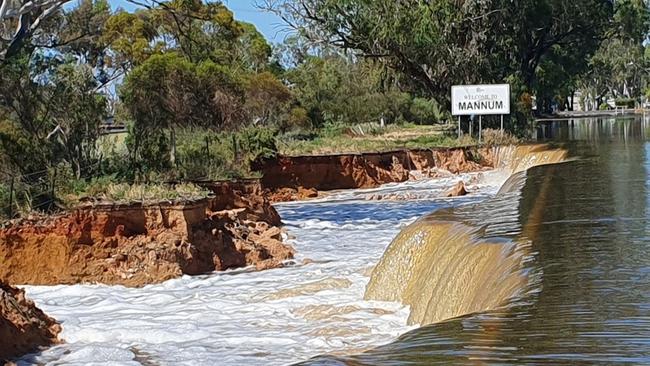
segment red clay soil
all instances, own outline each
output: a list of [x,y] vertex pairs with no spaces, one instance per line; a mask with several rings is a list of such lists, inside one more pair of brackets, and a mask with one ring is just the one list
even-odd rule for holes
[[214,193],[214,197],[209,200],[209,209],[214,212],[219,211],[246,208],[249,216],[249,220],[266,222],[271,225],[276,226],[281,226],[281,218],[275,209],[270,205],[267,193],[262,187],[259,179],[247,179],[241,180],[201,183],[201,185]]
[[186,274],[193,275],[253,265],[260,269],[282,266],[282,261],[293,258],[294,249],[282,242],[279,216],[267,200],[260,196],[234,197],[237,193],[231,189],[225,189],[232,196],[227,199],[219,198],[184,204],[130,205],[99,205],[81,208],[61,216],[14,222],[0,230],[0,279],[10,283],[42,285],[84,283],[99,283],[138,286],[165,281]]
[[445,197],[455,197],[464,196],[468,194],[465,185],[463,181],[459,181],[457,184],[445,193]]
[[[443,169],[455,174],[478,171],[493,167],[492,150],[488,148],[431,149],[407,150],[377,153],[288,157],[283,156],[252,162],[252,169],[262,173],[261,183],[264,189],[268,189],[277,193],[287,189],[312,189],[320,191],[325,190],[364,188],[372,188],[387,183],[407,181],[410,177],[409,171],[436,168]],[[279,196],[286,197],[286,192]]]
[[273,190],[269,189],[265,191],[268,198],[271,202],[281,202],[302,201],[311,199],[319,197],[319,194],[317,190],[313,188],[308,189],[301,187],[296,188],[281,188]]
[[0,364],[7,362],[12,358],[37,351],[41,348],[54,344],[58,342],[57,336],[61,330],[60,325],[53,319],[49,317],[36,307],[33,302],[25,298],[24,291],[0,282]]
[[319,196],[318,192],[315,188],[291,187],[284,187],[275,189],[263,188],[262,183],[260,179],[242,179],[238,180],[198,183],[202,186],[212,191],[216,197],[210,201],[210,209],[214,211],[226,210],[247,207],[258,210],[260,215],[266,219],[270,224],[277,226],[281,226],[281,218],[268,202],[284,202],[308,200]]

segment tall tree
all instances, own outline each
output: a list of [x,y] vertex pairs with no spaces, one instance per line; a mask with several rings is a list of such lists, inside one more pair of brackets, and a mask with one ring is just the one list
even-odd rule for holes
[[27,41],[32,37],[49,18],[57,14],[68,0],[0,0],[0,63],[9,58],[18,54]]
[[414,0],[390,1],[331,0],[266,0],[262,7],[281,16],[288,25],[315,42],[324,42],[356,51],[361,56],[380,60],[404,75],[413,82],[416,91],[447,101],[451,84],[462,83],[503,81],[514,77],[521,85],[520,91],[534,92],[537,73],[542,62],[553,53],[554,48],[561,47],[567,52],[581,55],[572,59],[586,68],[588,56],[595,50],[612,15],[612,0],[526,0],[513,2],[509,0],[450,0],[424,1]]
[[645,56],[645,42],[650,30],[650,13],[647,6],[643,0],[619,0],[615,2],[613,19],[607,30],[605,39],[601,42],[595,54],[591,57],[587,71],[579,75],[579,82],[585,108],[590,109],[598,108],[604,101],[605,97],[639,99],[643,94],[644,86],[648,84],[650,60]]

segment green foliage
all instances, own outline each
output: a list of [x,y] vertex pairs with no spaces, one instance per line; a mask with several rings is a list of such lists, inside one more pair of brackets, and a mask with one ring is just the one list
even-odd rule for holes
[[[44,89],[30,79],[29,56],[24,54],[19,57],[11,58],[2,68],[0,74],[0,144],[3,161],[10,162],[10,170],[16,169],[20,173],[29,173],[42,170],[52,161],[51,143],[43,138],[43,134],[47,134],[42,123],[43,109],[45,105],[42,101]],[[27,155],[31,159],[24,159]]]
[[157,38],[162,39],[165,49],[179,52],[190,61],[195,62],[210,60],[218,64],[230,64],[234,62],[234,57],[237,41],[243,31],[241,26],[234,18],[232,12],[219,2],[204,3],[198,0],[174,0],[162,2],[158,6],[147,10],[147,15],[156,26]]
[[270,129],[258,128],[248,128],[235,135],[238,142],[239,149],[243,149],[245,151],[249,158],[255,158],[259,156],[266,157],[271,157],[275,155],[277,151],[275,140],[275,131]]
[[[72,166],[77,176],[85,173],[84,169],[93,164],[97,157],[95,144],[99,134],[99,126],[105,114],[106,100],[96,90],[97,84],[88,65],[61,64],[44,61],[43,68],[47,82],[37,82],[36,77],[30,67],[27,57],[11,59],[0,75],[0,128],[0,143],[2,156],[27,174],[66,162]],[[30,161],[25,162],[24,156],[31,156]]]
[[52,79],[53,90],[51,91],[49,115],[50,123],[56,127],[50,133],[49,141],[54,140],[54,154],[63,157],[72,167],[77,177],[89,173],[89,167],[98,161],[97,140],[99,136],[99,128],[106,113],[106,99],[95,91],[97,84],[89,67],[64,64],[57,69]]
[[618,98],[616,99],[615,100],[615,105],[618,107],[631,108],[635,108],[636,104],[636,100],[632,98]]
[[127,145],[129,149],[132,167],[145,174],[149,170],[163,170],[174,158],[173,153],[170,157],[170,140],[163,131],[167,129],[173,131],[180,128],[197,126],[216,129],[224,128],[242,123],[244,119],[243,106],[243,94],[239,80],[226,68],[209,61],[193,63],[177,53],[168,53],[160,55],[154,55],[131,72],[120,90],[122,100],[133,121]]
[[635,43],[617,38],[611,38],[603,42],[600,48],[591,61],[594,66],[590,75],[594,83],[600,82],[593,87],[601,86],[604,89],[602,93],[612,96],[622,95],[631,96],[640,96],[642,92],[643,75],[647,75],[646,70],[649,62],[644,58],[644,53],[643,46],[639,43]]
[[[586,69],[588,57],[594,52],[612,17],[612,2],[605,0],[531,0],[521,1],[499,0],[464,2],[449,0],[423,2],[407,1],[292,0],[268,1],[270,10],[278,11],[312,41],[332,44],[353,50],[380,62],[394,71],[401,87],[426,97],[432,97],[448,106],[450,86],[454,84],[501,82],[513,76],[521,80],[525,93],[534,94],[549,86],[546,82],[537,83],[538,70],[546,62],[547,81],[560,79],[556,75],[558,69],[582,71]],[[566,56],[552,61],[562,67],[553,69],[546,61],[554,55]],[[555,94],[555,89],[551,92],[544,90],[543,94]],[[518,99],[522,94],[515,94],[513,99]],[[308,95],[323,96],[312,92]],[[564,86],[552,84],[552,88]]]
[[10,190],[10,186],[8,184],[0,183],[0,218],[8,218],[12,213],[9,207]]
[[262,34],[258,32],[254,25],[249,23],[241,22],[239,24],[242,30],[242,34],[239,38],[239,44],[237,48],[237,58],[242,67],[257,72],[264,70],[267,66],[272,53],[272,48],[267,42]]
[[172,166],[170,155],[171,148],[168,136],[164,130],[158,130],[147,133],[139,130],[132,124],[129,128],[129,133],[125,140],[126,146],[129,151],[130,164],[123,164],[118,172],[124,173],[124,177],[130,181],[138,179],[143,180],[150,180],[153,173],[168,171]]
[[346,124],[351,125],[372,122],[380,122],[383,118],[386,123],[393,123],[404,120],[409,111],[412,97],[407,93],[399,91],[397,87],[384,82],[382,75],[383,70],[377,65],[367,61],[358,60],[354,61],[339,55],[331,55],[322,58],[310,56],[304,58],[303,62],[286,74],[297,102],[307,111],[307,115],[314,127],[319,128],[329,124]]
[[301,107],[295,107],[290,110],[288,115],[285,119],[281,120],[278,126],[282,132],[286,132],[292,130],[300,131],[301,130],[309,130],[312,126],[307,110]]
[[[53,204],[48,183],[58,172],[57,195],[75,197],[86,194],[124,201],[136,196],[172,197],[170,186],[149,184],[153,182],[249,177],[248,161],[260,156],[272,156],[278,151],[293,153],[320,153],[381,150],[409,147],[454,146],[475,141],[458,139],[440,123],[449,119],[449,91],[451,84],[508,82],[511,86],[515,122],[513,132],[524,134],[535,110],[546,113],[554,106],[569,108],[569,99],[578,88],[594,109],[611,97],[628,106],[648,90],[648,51],[644,46],[650,19],[644,0],[521,0],[454,1],[281,0],[268,2],[299,30],[274,50],[252,24],[237,21],[224,3],[189,0],[156,1],[131,13],[121,10],[112,13],[107,0],[80,0],[77,6],[56,12],[35,26],[35,31],[20,34],[7,59],[2,53],[15,28],[14,19],[5,24],[4,41],[0,41],[0,162],[3,172],[16,172],[18,208],[28,210]],[[108,118],[128,127],[128,133],[116,137],[102,136],[102,125]],[[488,144],[513,141],[509,135],[486,131]],[[0,181],[0,201],[5,197],[6,177]]]
[[195,180],[238,178],[251,177],[252,173],[249,169],[249,162],[260,156],[269,157],[275,155],[277,150],[275,139],[275,130],[267,128],[255,127],[250,127],[237,132],[216,132],[209,130],[197,128],[191,128],[179,130],[176,135],[177,149],[177,162],[171,169],[162,169],[161,173],[167,172],[173,174],[168,178],[176,180],[180,179]]
[[292,98],[292,94],[286,86],[270,72],[263,72],[248,76],[246,83],[245,108],[249,117],[256,125],[279,125],[282,121],[287,119],[287,109]]
[[650,12],[646,3],[642,0],[619,0],[615,2],[614,26],[613,31],[617,38],[640,43],[644,41],[648,35],[650,24]]
[[638,99],[643,95],[648,81],[648,72],[649,60],[646,56],[647,50],[643,43],[648,33],[650,17],[647,6],[640,0],[622,0],[615,2],[615,13],[607,37],[601,42],[597,51],[589,61],[589,69],[579,81],[578,85],[583,95],[583,102],[586,109],[600,108],[604,99],[611,97],[618,98],[622,97]]
[[160,52],[162,48],[162,44],[153,41],[157,38],[156,28],[147,13],[143,11],[131,13],[122,10],[112,15],[105,23],[105,29],[102,35],[101,41],[109,45],[114,54],[111,63],[115,65],[123,65],[128,68],[142,63],[152,55]]
[[414,121],[420,124],[429,124],[437,122],[442,122],[443,119],[449,118],[443,110],[439,103],[434,99],[414,98],[409,110],[410,114],[413,118]]

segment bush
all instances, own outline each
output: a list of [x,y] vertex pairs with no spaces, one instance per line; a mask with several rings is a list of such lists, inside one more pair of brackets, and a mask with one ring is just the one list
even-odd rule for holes
[[0,183],[0,217],[4,218],[8,218],[10,209],[9,206],[9,202],[10,188],[8,184]]
[[414,98],[409,110],[411,119],[419,124],[430,124],[440,122],[446,118],[446,113],[435,99]]
[[150,132],[146,132],[139,130],[134,126],[129,126],[129,133],[125,139],[125,143],[129,151],[129,157],[131,157],[128,175],[128,180],[145,179],[158,172],[168,171],[171,167],[170,154],[170,143],[167,131],[160,129]]
[[349,127],[341,123],[328,123],[323,126],[323,128],[318,131],[319,136],[324,138],[328,138],[337,137],[344,134]]
[[202,129],[185,129],[177,132],[177,164],[172,169],[175,179],[196,180],[214,180],[255,176],[249,169],[249,162],[260,156],[267,157],[273,156],[277,153],[276,138],[276,131],[270,128],[262,127],[250,127],[237,132],[218,132]]
[[239,142],[239,154],[250,160],[260,157],[273,157],[277,152],[277,147],[275,141],[276,131],[269,128],[249,127],[235,135]]
[[296,107],[291,109],[287,118],[279,122],[279,127],[282,132],[301,130],[307,130],[312,128],[312,123],[309,117],[307,110],[301,107]]
[[616,99],[615,100],[615,105],[618,107],[630,108],[634,108],[636,103],[635,99],[631,98],[618,98]]

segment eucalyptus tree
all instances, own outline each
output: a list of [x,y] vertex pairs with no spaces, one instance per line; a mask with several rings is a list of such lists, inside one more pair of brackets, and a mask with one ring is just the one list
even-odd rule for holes
[[646,55],[646,48],[645,43],[650,31],[650,13],[647,6],[643,0],[619,0],[615,3],[613,19],[607,30],[606,35],[600,44],[597,51],[590,60],[588,70],[579,77],[579,86],[583,96],[583,102],[588,109],[594,109],[599,107],[607,97],[640,99],[647,87],[649,76],[650,61]]
[[63,5],[70,0],[0,0],[0,62],[4,62],[7,58],[17,55],[25,44],[32,36],[38,32],[43,25],[51,17],[59,13]]
[[[96,143],[106,110],[106,100],[100,92],[102,63],[105,47],[99,40],[103,24],[110,14],[108,2],[104,0],[81,0],[75,8],[67,10],[60,8],[66,1],[19,1],[3,0],[0,4],[2,16],[0,26],[3,36],[0,42],[0,159],[17,171],[27,174],[63,163],[69,166],[78,178],[98,159]],[[31,178],[38,179],[39,175],[30,174]],[[31,156],[26,162],[24,156]]]
[[133,13],[119,12],[108,20],[105,39],[110,40],[109,47],[114,50],[115,58],[129,67],[129,72],[119,89],[120,95],[131,124],[128,146],[132,165],[143,172],[161,170],[177,162],[175,148],[176,131],[180,129],[194,127],[216,131],[233,130],[253,123],[262,124],[274,123],[288,111],[291,93],[275,75],[270,72],[271,47],[253,25],[235,20],[232,12],[221,2],[205,2],[197,0],[173,0],[138,2],[143,8]]
[[578,55],[570,58],[580,68],[586,68],[588,56],[594,52],[613,13],[612,0],[524,0],[515,2],[508,0],[437,0],[429,1],[413,0],[391,1],[335,0],[264,0],[259,7],[277,13],[289,26],[315,43],[324,42],[355,51],[360,56],[379,60],[408,78],[414,91],[432,96],[440,100],[447,100],[451,84],[480,82],[511,81],[517,93],[535,93],[537,73],[543,61],[559,48],[565,53]]

